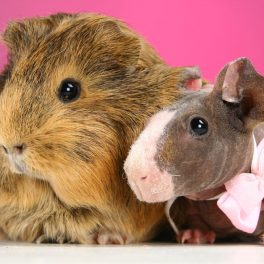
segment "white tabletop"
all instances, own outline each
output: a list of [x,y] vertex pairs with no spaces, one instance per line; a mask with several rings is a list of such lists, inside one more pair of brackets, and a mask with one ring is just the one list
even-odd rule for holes
[[193,263],[197,264],[216,263],[248,264],[259,263],[264,264],[264,250],[263,246],[247,245],[228,245],[198,246],[193,246],[170,244],[156,244],[117,246],[98,246],[76,245],[66,245],[44,244],[40,245],[19,243],[6,243],[2,242],[0,245],[0,264],[6,263],[35,264],[51,264],[68,263],[72,264],[85,263],[94,264],[106,263],[108,264],[113,263],[117,264],[144,263],[156,264],[157,263],[171,263],[176,264]]

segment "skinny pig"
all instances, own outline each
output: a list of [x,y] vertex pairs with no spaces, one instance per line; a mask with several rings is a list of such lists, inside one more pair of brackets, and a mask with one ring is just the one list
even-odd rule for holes
[[[216,238],[223,239],[231,237],[236,240],[255,241],[263,241],[264,225],[263,199],[264,195],[264,158],[262,151],[264,132],[264,77],[257,73],[249,60],[245,58],[241,58],[226,65],[219,75],[213,90],[201,90],[197,92],[187,92],[185,97],[171,106],[153,116],[146,127],[132,147],[125,163],[125,169],[129,183],[139,200],[151,203],[165,201],[173,199],[168,205],[170,218],[174,220],[172,224],[177,232],[180,242],[193,243],[213,243]],[[185,212],[185,221],[176,223],[180,209]],[[211,199],[217,199],[221,197],[217,202]],[[179,233],[177,227],[181,229]]]

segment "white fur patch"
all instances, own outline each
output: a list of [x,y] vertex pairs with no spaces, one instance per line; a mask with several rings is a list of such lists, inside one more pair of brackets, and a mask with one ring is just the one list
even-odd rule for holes
[[176,111],[172,111],[162,110],[151,118],[149,123],[136,141],[132,146],[124,165],[124,169],[128,178],[128,182],[138,198],[143,201],[150,202],[157,202],[166,201],[173,197],[174,187],[171,175],[164,171],[162,173],[156,164],[155,157],[157,150],[157,145],[160,138],[164,133],[166,126],[174,116]]

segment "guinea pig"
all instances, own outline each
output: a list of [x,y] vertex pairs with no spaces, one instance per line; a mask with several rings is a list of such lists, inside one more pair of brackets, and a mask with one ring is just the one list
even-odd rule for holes
[[71,15],[65,13],[42,18],[35,18],[11,23],[2,36],[9,49],[10,63],[0,98],[0,124],[1,168],[0,226],[11,239],[38,242],[46,241],[86,243],[125,243],[150,240],[165,222],[164,204],[151,205],[137,201],[123,176],[123,164],[130,146],[140,132],[148,118],[155,112],[181,97],[180,88],[190,81],[200,79],[200,72],[195,68],[170,68],[166,66],[152,48],[123,23],[115,19],[101,15],[87,14]]
[[[178,239],[183,243],[213,243],[217,239],[230,238],[243,241],[263,241],[264,225],[263,199],[264,191],[264,179],[260,176],[262,169],[261,165],[262,157],[259,158],[259,168],[254,165],[256,144],[264,138],[264,128],[262,124],[264,120],[264,77],[257,73],[249,60],[245,58],[240,58],[226,65],[219,75],[213,90],[207,89],[194,92],[189,92],[179,101],[154,115],[133,145],[126,160],[124,168],[130,185],[139,200],[151,203],[166,201],[172,199],[168,205],[169,215],[173,220],[173,224],[179,235]],[[255,216],[255,227],[250,231],[244,227],[242,228],[235,217],[240,217],[239,222]],[[176,223],[179,208],[185,212],[185,221],[180,223],[180,229],[187,229],[178,232]],[[254,207],[244,208],[247,203],[254,199],[259,191],[259,195],[252,203]],[[232,196],[233,201],[224,201],[226,195]],[[236,181],[244,176],[242,184]],[[222,207],[224,202],[227,208]],[[252,174],[257,172],[257,177]],[[252,212],[256,205],[256,211]],[[237,211],[239,215],[233,215]],[[231,194],[227,193],[231,190]]]

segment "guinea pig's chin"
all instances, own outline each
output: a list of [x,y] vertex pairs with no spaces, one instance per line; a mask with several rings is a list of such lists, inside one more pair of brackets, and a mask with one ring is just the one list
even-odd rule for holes
[[148,188],[143,188],[145,187],[141,185],[137,185],[137,183],[129,180],[129,184],[131,188],[135,194],[138,200],[142,201],[143,202],[151,203],[164,202],[169,200],[175,197],[173,189],[171,184],[167,185],[161,185],[163,184],[158,185],[148,186]]
[[137,198],[138,198],[141,202],[143,198],[142,197],[141,191],[140,190],[135,182],[133,181],[128,180],[129,185],[135,194]]
[[165,202],[175,197],[174,193],[172,191],[171,193],[165,192],[156,192],[152,190],[150,193],[144,193],[144,194],[140,200],[149,203],[154,203]]

